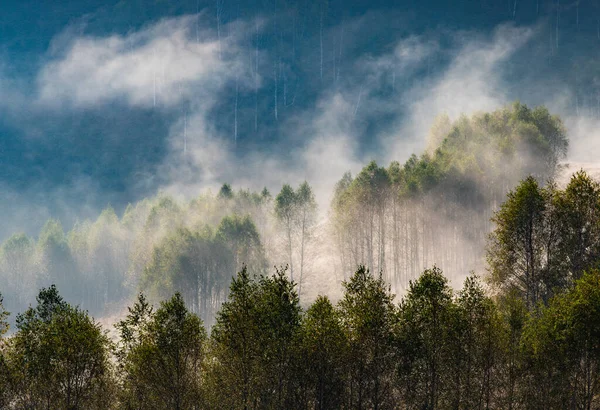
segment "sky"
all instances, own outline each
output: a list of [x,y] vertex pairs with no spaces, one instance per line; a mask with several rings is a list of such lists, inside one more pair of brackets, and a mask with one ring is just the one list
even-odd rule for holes
[[453,118],[476,111],[491,110],[518,99],[529,105],[543,104],[563,118],[571,136],[570,162],[594,162],[599,155],[600,75],[600,9],[598,1],[575,0],[355,1],[181,0],[101,0],[4,0],[0,20],[0,240],[17,231],[35,234],[48,217],[59,217],[67,228],[78,220],[96,216],[108,203],[120,213],[127,204],[161,191],[188,198],[229,181],[235,187],[268,188],[275,193],[285,182],[296,184],[306,179],[314,186],[322,209],[327,207],[333,185],[347,171],[355,172],[372,159],[384,165],[422,151],[429,127],[436,116],[445,112]]

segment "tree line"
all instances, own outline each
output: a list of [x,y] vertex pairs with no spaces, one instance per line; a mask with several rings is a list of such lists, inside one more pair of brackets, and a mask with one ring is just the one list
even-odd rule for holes
[[96,221],[82,221],[66,233],[59,220],[49,219],[36,238],[20,233],[10,237],[0,245],[0,276],[7,306],[14,311],[22,311],[35,300],[35,290],[55,284],[67,299],[96,315],[110,315],[121,310],[141,290],[153,301],[157,302],[179,291],[190,309],[209,324],[226,296],[231,277],[245,264],[252,273],[265,273],[270,260],[285,260],[299,270],[299,284],[303,282],[305,254],[316,219],[316,202],[311,186],[305,181],[295,189],[286,184],[274,199],[266,188],[258,193],[241,189],[236,192],[226,183],[216,194],[206,192],[188,202],[179,201],[163,193],[128,207],[120,219],[110,206],[102,212]]
[[372,162],[355,175],[345,174],[335,188],[327,219],[319,221],[316,200],[311,186],[306,181],[294,187],[286,183],[273,197],[266,188],[261,191],[237,190],[225,183],[217,193],[205,192],[189,201],[181,201],[162,193],[129,206],[120,217],[108,206],[95,221],[81,221],[66,232],[58,220],[50,219],[36,237],[16,233],[0,245],[0,271],[6,306],[13,311],[23,311],[34,301],[36,289],[56,284],[65,298],[96,315],[112,315],[120,311],[142,290],[154,304],[179,290],[191,312],[197,313],[210,327],[220,306],[227,297],[229,280],[245,264],[252,274],[265,274],[267,266],[287,264],[289,277],[298,283],[299,297],[314,300],[316,277],[326,266],[336,285],[360,264],[383,276],[395,292],[406,292],[410,280],[416,279],[423,269],[435,263],[451,278],[461,277],[471,270],[480,271],[485,268],[485,241],[493,226],[492,216],[508,190],[529,174],[542,183],[555,176],[568,145],[565,129],[560,120],[543,107],[532,108],[516,103],[493,112],[464,116],[453,122],[442,115],[432,127],[426,151],[419,157],[413,155],[403,164],[392,162],[386,169]]
[[453,122],[446,116],[440,116],[431,128],[426,150],[421,156],[412,155],[403,165],[395,161],[385,168],[372,161],[356,175],[345,174],[336,186],[331,208],[331,220],[341,271],[350,273],[357,264],[365,264],[373,270],[379,272],[397,289],[407,290],[409,280],[415,279],[424,268],[436,262],[451,278],[484,267],[485,243],[492,226],[490,219],[510,188],[529,175],[543,182],[556,177],[560,161],[567,153],[568,141],[564,126],[559,118],[550,114],[545,107],[530,108],[518,102],[490,113],[476,113],[469,117],[463,116]]
[[[65,301],[54,285],[39,291],[36,304],[16,316],[16,331],[6,338],[8,311],[0,308],[0,407],[12,409],[223,409],[592,409],[600,404],[600,184],[578,171],[563,190],[551,184],[542,187],[534,178],[526,178],[512,190],[493,217],[496,225],[487,243],[489,274],[484,280],[474,274],[468,275],[461,290],[453,291],[439,266],[424,270],[398,301],[381,273],[375,274],[362,264],[342,284],[344,293],[337,303],[321,295],[305,308],[301,306],[296,283],[291,280],[286,268],[277,268],[272,276],[244,268],[231,280],[225,301],[218,308],[214,325],[208,329],[183,293],[175,292],[155,307],[142,292],[110,334],[84,310]],[[178,249],[206,239],[182,232],[183,243],[172,244]]]
[[[554,181],[568,144],[562,122],[542,107],[532,109],[517,103],[502,109],[451,121],[442,116],[432,129],[426,153],[383,169],[373,161],[354,177],[347,173],[336,186],[327,223],[317,227],[317,205],[311,186],[305,182],[294,188],[286,183],[274,198],[268,191],[235,190],[228,184],[183,203],[163,193],[128,207],[121,218],[109,207],[94,221],[83,221],[65,233],[59,221],[50,220],[35,239],[18,233],[0,246],[1,303],[0,314],[0,408],[19,409],[240,409],[589,409],[598,407],[600,336],[597,331],[600,309],[600,185],[582,170],[561,189]],[[302,283],[317,270],[343,276],[341,295],[333,299],[324,295],[307,298]],[[93,318],[119,311],[121,304],[130,305],[118,324],[106,328]],[[329,242],[335,246],[325,265],[313,266],[314,250]],[[448,279],[487,268],[484,278],[470,274],[459,291],[451,289]],[[285,261],[287,266],[268,272],[274,261]]]
[[454,292],[439,268],[428,269],[411,284],[406,295],[397,303],[384,280],[361,266],[344,284],[344,296],[336,305],[322,295],[306,310],[301,309],[295,287],[282,270],[271,276],[252,276],[244,269],[232,281],[229,298],[222,306],[209,337],[200,317],[188,310],[179,292],[155,308],[141,294],[125,318],[116,325],[117,338],[113,339],[84,311],[65,302],[54,287],[43,289],[37,297],[38,303],[17,317],[16,334],[3,339],[0,360],[0,407],[10,409],[338,409],[583,409],[597,406],[599,367],[600,271],[589,271],[563,292],[534,309],[528,309],[524,299],[509,293],[496,300],[488,296],[478,276],[468,276],[461,291]]

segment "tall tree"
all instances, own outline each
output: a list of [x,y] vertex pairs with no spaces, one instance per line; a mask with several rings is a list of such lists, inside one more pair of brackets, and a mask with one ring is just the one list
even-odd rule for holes
[[442,408],[443,400],[447,395],[451,378],[457,376],[449,374],[451,348],[450,337],[452,329],[454,310],[452,298],[452,291],[449,287],[446,279],[439,268],[435,267],[424,271],[418,279],[410,282],[408,293],[400,305],[400,320],[397,331],[399,339],[398,347],[401,355],[398,370],[402,398],[409,408],[424,408],[434,410]]
[[293,355],[301,318],[301,310],[298,295],[295,289],[296,285],[286,274],[285,268],[280,268],[271,276],[264,276],[259,279],[260,292],[257,306],[261,327],[260,337],[259,341],[262,349],[262,364],[266,377],[266,389],[263,393],[262,399],[266,407],[282,409],[292,407],[294,402],[293,392],[295,387],[293,368]]
[[143,300],[139,300],[127,319],[119,324],[122,335],[127,337],[138,332],[140,337],[129,339],[127,349],[121,357],[123,370],[125,371],[126,385],[125,403],[128,408],[174,409],[179,410],[196,409],[202,407],[201,385],[202,381],[201,372],[206,340],[206,332],[199,317],[188,311],[181,295],[177,293],[170,299],[163,302],[155,312],[150,311]]
[[152,407],[148,397],[146,397],[143,385],[137,382],[135,371],[130,370],[132,363],[129,359],[132,351],[142,343],[142,338],[150,320],[153,315],[153,307],[147,300],[144,294],[140,293],[137,298],[136,302],[132,306],[128,307],[128,313],[125,318],[115,324],[115,329],[118,335],[118,341],[114,349],[117,362],[118,376],[120,385],[119,394],[119,399],[126,407],[133,408],[139,408]]
[[576,280],[574,288],[553,298],[547,306],[541,308],[529,321],[524,331],[523,342],[527,377],[523,387],[523,399],[529,408],[552,408],[587,409],[595,408],[600,388],[600,334],[598,330],[600,325],[600,273],[595,269]]
[[570,274],[570,279],[577,280],[587,269],[599,267],[600,261],[600,184],[592,179],[582,170],[573,175],[567,187],[557,195],[556,206],[560,221],[558,231],[560,238],[561,257],[567,264],[566,269]]
[[157,299],[165,298],[174,292],[180,292],[189,308],[202,317],[205,323],[211,323],[215,313],[225,297],[227,284],[235,270],[236,264],[247,264],[254,273],[263,273],[266,264],[266,260],[259,235],[253,222],[249,216],[241,217],[234,215],[223,218],[216,231],[206,227],[198,231],[192,231],[186,228],[179,228],[167,236],[155,246],[150,262],[145,268],[140,281],[141,290],[149,291],[149,295]]
[[31,307],[24,313],[17,316],[17,331],[11,341],[9,355],[9,362],[13,372],[14,383],[18,392],[14,398],[14,405],[18,408],[34,408],[47,409],[54,408],[81,409],[106,408],[110,406],[111,370],[109,358],[109,341],[99,324],[89,317],[87,313],[70,305],[62,299],[55,286],[40,290],[35,308]]
[[312,189],[308,183],[305,180],[298,188],[296,192],[297,211],[298,215],[297,215],[300,237],[300,273],[298,283],[298,294],[301,295],[301,292],[305,267],[305,251],[311,235],[313,226],[316,221],[317,204]]
[[454,408],[471,409],[485,409],[501,407],[501,399],[498,394],[503,381],[500,376],[504,355],[506,329],[496,306],[491,299],[487,296],[479,278],[475,275],[471,275],[465,280],[463,289],[458,293],[455,303],[456,307],[449,335],[450,353],[448,360],[450,364],[451,379],[446,402]]
[[342,317],[340,313],[325,296],[319,296],[307,311],[302,320],[298,353],[299,366],[301,370],[297,377],[307,385],[307,396],[302,404],[307,408],[313,408],[317,410],[340,408],[344,405],[346,365],[348,341],[342,323]]
[[521,343],[524,329],[526,325],[528,317],[528,313],[526,303],[522,298],[520,293],[513,288],[512,290],[499,296],[497,305],[504,327],[504,354],[501,363],[501,368],[499,374],[501,380],[500,388],[496,391],[501,408],[514,409],[519,408],[520,400],[519,389],[524,376],[523,365],[523,355]]
[[258,392],[262,376],[259,372],[259,335],[260,329],[256,311],[256,301],[258,289],[256,282],[251,278],[245,266],[231,282],[228,300],[224,302],[217,316],[216,323],[211,332],[211,354],[217,359],[209,368],[209,392],[211,392],[211,402],[221,403],[224,407],[246,409],[252,408],[258,399]]
[[300,308],[297,294],[294,289],[295,284],[288,279],[284,270],[278,270],[273,276],[267,277],[251,278],[246,269],[242,269],[231,284],[229,300],[225,302],[217,317],[217,322],[212,332],[212,348],[216,359],[211,368],[209,389],[214,391],[216,397],[212,398],[219,407],[248,409],[253,408],[290,408],[294,406],[294,376],[293,350],[300,324]]
[[488,248],[488,259],[492,283],[502,289],[516,288],[531,308],[540,300],[547,300],[553,289],[553,275],[548,271],[546,262],[552,259],[554,250],[545,248],[547,244],[546,239],[545,213],[549,202],[547,191],[540,187],[534,177],[528,177],[520,183],[514,191],[509,192],[507,199],[493,217],[496,228],[490,238],[490,244]]
[[249,215],[243,216],[234,215],[224,217],[221,221],[216,232],[216,237],[225,245],[230,249],[234,259],[233,270],[240,269],[244,265],[249,267],[253,272],[262,273],[265,266],[264,254],[259,233],[253,221]]
[[353,276],[347,281],[343,282],[344,295],[339,304],[343,324],[349,344],[350,364],[350,383],[346,406],[350,408],[365,408],[382,409],[395,407],[392,381],[394,352],[393,345],[393,329],[396,311],[393,301],[394,297],[381,276],[375,277],[365,266],[360,266]]
[[7,407],[10,399],[9,395],[10,393],[10,371],[5,357],[6,351],[6,346],[3,338],[9,329],[9,325],[7,319],[10,313],[4,309],[2,293],[0,294],[0,408],[4,408]]
[[41,269],[45,277],[43,282],[57,285],[69,297],[77,297],[75,290],[78,288],[80,278],[76,274],[75,266],[62,225],[58,220],[50,219],[44,226],[40,233],[37,245],[38,256]]
[[287,241],[288,253],[288,259],[290,270],[290,277],[293,282],[294,277],[293,252],[293,237],[297,211],[297,205],[296,194],[291,186],[286,183],[275,198],[275,213],[277,218],[284,229]]

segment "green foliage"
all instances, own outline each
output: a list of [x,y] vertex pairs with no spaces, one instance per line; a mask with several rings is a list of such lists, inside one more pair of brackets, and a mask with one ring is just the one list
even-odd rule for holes
[[141,289],[148,292],[151,297],[158,300],[163,299],[176,292],[180,292],[192,311],[203,316],[205,322],[210,322],[223,296],[236,265],[248,264],[253,272],[262,273],[266,264],[262,245],[256,227],[250,217],[233,215],[224,217],[215,231],[207,227],[199,231],[194,231],[181,227],[163,239],[154,249],[149,262],[142,273],[140,284]]
[[147,291],[155,299],[163,299],[176,292],[180,292],[182,296],[192,311],[204,315],[205,320],[212,316],[215,307],[210,303],[225,287],[228,276],[233,269],[234,260],[232,252],[214,235],[210,229],[206,229],[202,232],[192,232],[185,228],[181,228],[164,239],[154,249],[150,262],[144,270],[140,284],[141,289]]
[[526,383],[523,384],[522,399],[531,408],[594,408],[600,389],[600,334],[598,330],[600,325],[600,272],[590,271],[577,280],[573,289],[552,299],[549,304],[533,314],[524,331],[523,346],[527,374]]
[[443,376],[449,374],[452,351],[451,341],[455,311],[452,301],[452,292],[440,269],[435,267],[424,271],[418,280],[410,282],[408,293],[400,305],[399,322],[397,331],[402,360],[399,364],[398,372],[402,394],[409,408],[424,408],[433,409],[440,408],[449,393],[449,380]]
[[[275,215],[280,225],[283,227],[287,244],[288,258],[291,279],[294,280],[294,265],[295,253],[299,253],[299,294],[301,289],[305,264],[305,255],[306,247],[310,239],[312,228],[316,221],[317,206],[314,194],[309,184],[305,180],[295,191],[290,185],[285,184],[275,199]],[[299,242],[299,252],[294,252],[296,242]]]
[[0,339],[7,333],[9,329],[9,325],[7,321],[8,316],[9,318],[10,312],[6,311],[3,302],[3,297],[1,293],[0,294]]
[[118,340],[113,349],[117,366],[113,376],[108,354],[110,343],[97,324],[83,312],[65,302],[53,286],[40,292],[37,305],[18,315],[17,332],[0,351],[0,399],[5,408],[55,408],[194,409],[203,408],[328,409],[332,408],[483,409],[595,408],[600,391],[600,271],[592,270],[575,281],[573,287],[528,311],[524,300],[515,289],[491,300],[477,276],[467,276],[463,289],[454,294],[440,268],[427,269],[413,282],[398,308],[382,276],[375,277],[362,266],[344,284],[344,294],[337,308],[325,297],[318,297],[304,314],[301,310],[294,284],[281,269],[271,276],[252,276],[243,268],[232,281],[228,300],[223,304],[209,340],[200,318],[187,310],[183,297],[177,293],[154,310],[142,293],[117,326]]
[[[385,271],[385,239],[386,209],[392,196],[390,176],[385,168],[380,167],[372,160],[353,180],[349,174],[344,175],[344,180],[338,183],[333,203],[334,211],[334,222],[345,270],[363,264],[374,270]],[[377,251],[375,243],[380,245]],[[360,252],[355,251],[360,248]]]
[[248,408],[257,398],[257,390],[262,379],[259,373],[259,344],[258,339],[260,331],[258,320],[255,310],[258,290],[258,284],[250,278],[246,268],[243,268],[232,281],[230,286],[229,299],[222,306],[211,334],[211,352],[217,359],[210,368],[209,387],[208,391],[213,393],[212,401],[223,404],[226,408]]
[[0,408],[4,408],[8,403],[10,391],[9,392],[10,372],[6,361],[5,354],[6,346],[3,337],[7,332],[9,328],[9,325],[7,321],[9,314],[4,307],[2,294],[0,294]]
[[396,310],[392,302],[394,297],[381,277],[375,278],[364,266],[360,266],[353,276],[343,284],[345,290],[344,297],[339,303],[343,326],[348,340],[350,360],[350,393],[346,399],[348,408],[392,408],[392,398],[393,350],[391,350]]
[[507,200],[494,216],[493,220],[496,224],[496,229],[491,236],[491,243],[488,254],[492,282],[497,285],[509,286],[518,290],[530,306],[534,306],[541,298],[547,299],[553,285],[550,281],[549,273],[543,257],[545,249],[549,241],[545,224],[545,218],[548,200],[552,196],[547,190],[540,188],[536,180],[532,177],[527,177],[515,190],[508,193]]
[[244,267],[232,282],[228,301],[224,303],[217,317],[217,322],[212,331],[212,349],[215,359],[210,370],[209,390],[214,392],[213,400],[219,407],[232,408],[292,408],[294,395],[292,371],[294,367],[293,359],[294,353],[293,349],[300,326],[300,309],[298,296],[294,289],[295,285],[285,276],[285,270],[278,270],[275,275],[268,277],[251,278]]
[[149,213],[145,222],[144,228],[147,233],[154,233],[172,229],[180,225],[183,211],[180,206],[172,197],[161,194],[157,199],[156,203],[149,209]]
[[224,183],[220,189],[218,196],[219,198],[224,200],[228,200],[233,198],[233,191],[230,184]]
[[565,190],[559,192],[555,201],[558,215],[557,235],[560,239],[561,247],[561,258],[567,261],[566,270],[570,271],[573,279],[578,279],[587,269],[599,267],[600,258],[600,184],[592,179],[582,170],[573,175]]
[[17,332],[10,340],[7,357],[11,373],[11,381],[14,391],[13,403],[19,408],[45,408],[49,402],[56,408],[79,409],[107,408],[111,399],[107,394],[110,388],[110,380],[111,368],[109,360],[109,340],[99,325],[83,311],[66,303],[58,293],[56,287],[52,286],[39,292],[37,306],[17,316]]
[[248,266],[254,271],[258,273],[262,273],[266,263],[265,262],[260,236],[254,223],[249,215],[244,216],[233,215],[224,217],[216,230],[216,238],[228,247],[232,254],[234,259],[233,264],[233,269],[237,269],[244,265]]
[[[371,161],[354,179],[347,173],[336,186],[332,203],[332,219],[342,270],[347,273],[360,263],[375,271],[382,271],[386,279],[406,288],[409,279],[417,277],[422,267],[435,262],[454,276],[480,266],[479,256],[484,252],[483,245],[489,230],[489,216],[510,188],[528,175],[533,175],[541,181],[554,177],[560,160],[564,158],[568,144],[564,127],[559,119],[542,107],[531,109],[518,102],[490,113],[478,113],[469,117],[463,116],[452,122],[445,116],[433,125],[427,151],[421,155],[413,155],[402,165],[393,162],[386,170]],[[458,253],[462,258],[454,258]]]
[[347,359],[348,339],[342,323],[342,313],[334,307],[327,297],[319,296],[307,311],[303,318],[299,332],[298,353],[298,392],[302,394],[302,386],[306,391],[303,398],[298,400],[305,408],[326,409],[341,408],[346,401],[345,394],[347,366]]
[[579,278],[584,271],[597,267],[600,261],[600,185],[590,179],[586,173],[582,171],[574,175],[565,190],[558,190],[552,183],[543,189],[532,176],[522,181],[514,191],[509,192],[507,199],[493,217],[496,227],[490,238],[488,246],[488,261],[491,275],[490,280],[501,292],[518,291],[531,309],[540,301],[547,302],[556,291],[564,288]]
[[[512,105],[490,113],[475,114],[470,118],[462,117],[453,124],[448,124],[447,120],[443,120],[433,128],[432,133],[437,134],[450,129],[431,156],[425,155],[420,160],[416,158],[410,159],[405,167],[409,178],[415,178],[415,184],[423,190],[430,189],[443,180],[445,185],[452,184],[453,175],[469,178],[481,179],[489,186],[500,186],[508,181],[515,181],[515,176],[533,174],[543,179],[553,176],[559,161],[565,156],[568,143],[565,129],[558,117],[550,115],[546,108],[538,107],[533,110],[517,101]],[[434,138],[439,141],[441,136]]]
[[507,343],[506,326],[501,315],[493,301],[487,296],[479,278],[472,274],[465,281],[463,289],[459,292],[455,302],[455,318],[451,335],[451,373],[456,377],[449,379],[455,382],[451,388],[448,402],[455,408],[501,408],[504,404],[504,397],[500,388],[505,382],[505,377],[499,371],[506,363],[506,349]]
[[[20,233],[6,240],[0,249],[0,272],[7,309],[22,312],[29,301],[28,292],[51,281],[68,291],[67,297],[105,314],[138,289],[143,290],[126,315],[116,326],[117,337],[114,346],[88,313],[65,302],[54,285],[39,292],[36,305],[17,316],[16,333],[7,336],[7,315],[0,296],[0,408],[196,409],[203,408],[286,409],[376,408],[437,409],[588,409],[598,407],[600,392],[600,185],[583,172],[575,174],[565,189],[541,182],[554,176],[568,146],[563,124],[543,107],[532,109],[517,103],[499,110],[456,119],[442,117],[432,129],[426,153],[383,167],[371,161],[354,177],[347,172],[335,187],[330,220],[344,275],[355,272],[343,282],[343,294],[337,305],[320,296],[303,312],[299,301],[317,216],[316,198],[310,184],[284,185],[274,199],[266,188],[259,192],[223,185],[217,195],[207,191],[187,203],[162,194],[128,207],[121,220],[110,206],[94,221],[79,222],[67,235],[58,221],[50,219],[36,240]],[[453,292],[439,267],[420,270],[436,261],[455,278],[481,263],[482,245],[492,229],[487,251],[493,299],[475,274],[468,276],[461,291]],[[273,276],[264,276],[267,260],[287,253],[290,270],[278,269]],[[493,229],[488,218],[508,189],[521,180],[492,218]],[[398,307],[391,288],[407,290]],[[203,326],[217,316],[209,339]],[[156,311],[149,301],[163,301]]]
[[122,404],[125,408],[164,409],[195,409],[202,405],[201,372],[205,351],[206,333],[199,317],[188,311],[181,295],[177,293],[170,299],[163,302],[154,313],[141,294],[125,320],[117,324],[122,340],[118,356],[123,379]]
[[291,221],[293,217],[294,209],[296,202],[295,193],[293,189],[289,184],[285,184],[281,190],[278,194],[275,199],[275,212],[277,216],[280,220],[286,221]]

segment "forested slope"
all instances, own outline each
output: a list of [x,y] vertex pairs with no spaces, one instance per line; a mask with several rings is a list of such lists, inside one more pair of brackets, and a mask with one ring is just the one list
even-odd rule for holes
[[568,143],[564,127],[558,118],[551,116],[543,106],[532,110],[521,104],[516,104],[491,113],[476,114],[471,117],[463,117],[452,123],[443,115],[432,128],[426,152],[419,157],[414,155],[403,165],[393,161],[387,168],[379,167],[374,162],[365,167],[355,178],[348,174],[338,182],[332,207],[332,219],[344,271],[350,273],[357,264],[364,263],[376,271],[384,271],[384,277],[399,288],[406,288],[409,279],[416,277],[426,266],[437,262],[451,277],[482,269],[485,240],[492,227],[489,219],[510,188],[527,175],[534,175],[538,181],[545,182],[555,176],[560,161],[566,153]]
[[[267,192],[233,191],[226,183],[217,195],[203,194],[187,203],[162,194],[131,206],[120,219],[109,208],[94,222],[83,222],[65,234],[58,221],[49,221],[36,240],[15,234],[2,247],[3,300],[0,295],[0,408],[19,409],[463,409],[593,409],[600,403],[600,184],[583,171],[575,173],[564,186],[552,182],[568,145],[562,124],[543,108],[531,109],[516,103],[497,112],[462,118],[452,124],[442,118],[433,130],[427,154],[383,168],[372,162],[354,177],[347,173],[337,185],[328,223],[316,226],[317,207],[310,185],[284,186],[274,198]],[[340,269],[344,276],[338,301],[324,295],[302,300],[302,283],[311,269],[327,276]],[[108,337],[105,329],[82,306],[102,313],[137,294]],[[327,229],[336,252],[325,258],[331,265],[310,265]],[[453,290],[442,267],[466,278],[460,290]],[[36,302],[12,315],[4,307],[27,305],[37,292]],[[289,263],[272,272],[268,265],[279,258]],[[7,334],[11,317],[16,318],[13,333]],[[466,270],[481,265],[480,276]]]
[[[419,156],[412,155],[404,165],[393,161],[386,169],[372,162],[356,175],[345,174],[336,186],[330,209],[320,209],[328,218],[320,219],[311,185],[304,183],[295,188],[285,184],[278,193],[234,190],[226,183],[218,193],[205,192],[188,201],[175,198],[163,193],[130,206],[120,218],[109,206],[95,221],[82,221],[66,232],[58,220],[49,220],[35,239],[19,233],[7,239],[0,248],[0,275],[6,305],[13,311],[23,311],[33,300],[37,289],[55,284],[66,298],[95,314],[115,313],[140,290],[145,291],[155,303],[177,291],[181,292],[188,307],[209,323],[225,297],[231,277],[245,264],[253,273],[264,273],[267,266],[288,264],[290,277],[299,283],[299,292],[311,299],[324,292],[335,292],[336,284],[361,264],[382,275],[399,292],[426,267],[436,262],[451,278],[463,278],[470,270],[483,270],[485,240],[492,227],[490,218],[508,190],[527,175],[533,175],[540,183],[554,177],[568,145],[563,124],[543,107],[531,109],[519,103],[492,112],[464,116],[453,122],[443,115],[432,127],[426,152]],[[319,288],[325,282],[330,289]]]

